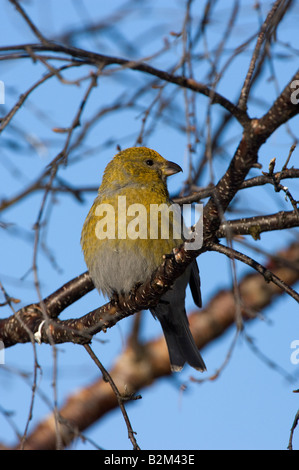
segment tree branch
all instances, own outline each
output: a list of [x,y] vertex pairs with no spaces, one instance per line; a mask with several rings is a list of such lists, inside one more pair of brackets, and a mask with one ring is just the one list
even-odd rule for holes
[[269,41],[270,36],[273,35],[280,22],[282,17],[293,2],[290,0],[285,1],[277,0],[274,3],[265,20],[258,35],[256,44],[251,60],[249,67],[241,92],[238,105],[240,109],[246,110],[248,98],[252,83],[252,79],[255,68],[256,63],[260,53],[262,46],[267,39]]
[[292,89],[291,85],[293,81],[299,79],[299,70],[291,80],[266,114],[260,119],[253,119],[244,128],[243,136],[226,172],[217,184],[212,196],[204,208],[204,236],[205,242],[213,239],[220,225],[222,217],[234,197],[244,181],[249,171],[258,160],[258,151],[261,147],[275,130],[290,119],[299,113],[299,106],[292,103],[291,98]]
[[[261,186],[268,184],[275,185],[275,182],[279,182],[285,179],[294,179],[299,178],[299,169],[292,168],[286,169],[274,173],[270,176],[266,174],[261,175],[251,178],[246,179],[240,186],[239,190],[246,189]],[[173,201],[181,205],[184,204],[189,204],[193,202],[197,202],[203,199],[213,196],[215,189],[215,185],[209,185],[208,187],[196,188],[192,194],[181,197],[174,197]],[[1,211],[1,205],[0,208]]]
[[233,249],[225,246],[218,243],[211,243],[209,246],[209,250],[218,252],[224,254],[230,258],[239,260],[251,267],[261,274],[264,278],[266,282],[272,282],[278,286],[295,300],[299,303],[299,294],[289,286],[282,280],[272,272],[248,256]]
[[[130,341],[109,372],[121,394],[133,395],[156,380],[170,374],[169,359],[164,337],[139,346],[138,354]],[[109,385],[102,379],[97,381],[71,395],[60,410],[61,422],[59,432],[66,447],[78,436],[78,431],[82,432],[118,406],[117,398]],[[197,346],[201,349],[223,334],[235,323],[236,313],[236,307],[234,293],[230,290],[220,290],[209,302],[201,312],[196,311],[189,316],[190,327]],[[238,287],[242,297],[242,313],[244,321],[251,321],[258,317],[258,312],[267,307],[274,301],[277,295],[281,295],[283,291],[273,283],[265,283],[263,277],[258,274],[253,273],[245,276],[240,282]],[[24,449],[45,450],[55,449],[56,443],[55,427],[53,425],[54,416],[50,415],[45,420],[40,422],[28,437]],[[299,271],[288,266],[281,266],[274,261],[271,266],[272,272],[287,284],[291,285],[299,281]],[[295,243],[286,249],[276,255],[286,261],[299,263],[299,244]]]
[[260,233],[278,230],[282,230],[292,228],[299,227],[299,217],[297,211],[290,211],[288,212],[282,211],[280,212],[263,216],[257,216],[249,218],[244,218],[226,221],[220,225],[219,229],[216,233],[217,238],[232,237],[236,235],[251,235],[255,240],[260,239]]
[[[159,78],[164,81],[168,82],[204,95],[210,98],[212,104],[219,104],[224,108],[238,120],[243,127],[249,120],[247,113],[241,110],[230,101],[223,96],[202,83],[198,82],[193,79],[189,79],[183,76],[175,75],[151,66],[141,61],[132,61],[127,59],[99,54],[81,49],[59,44],[50,43],[48,44],[27,44],[15,46],[4,47],[0,47],[0,52],[6,52],[6,60],[10,59],[9,53],[15,51],[24,51],[26,55],[27,47],[36,52],[45,52],[64,53],[80,60],[80,64],[94,65],[103,68],[114,65],[120,65],[121,67],[139,71]],[[30,53],[26,57],[30,57]]]

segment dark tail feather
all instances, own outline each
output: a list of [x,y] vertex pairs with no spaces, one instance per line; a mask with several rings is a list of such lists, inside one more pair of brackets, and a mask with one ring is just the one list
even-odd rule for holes
[[194,368],[200,371],[206,370],[205,364],[194,341],[193,337],[190,330],[186,312],[173,312],[170,305],[163,305],[159,304],[153,313],[157,317],[161,324],[168,348],[170,360],[171,368],[172,371],[176,372],[181,370],[186,362]]

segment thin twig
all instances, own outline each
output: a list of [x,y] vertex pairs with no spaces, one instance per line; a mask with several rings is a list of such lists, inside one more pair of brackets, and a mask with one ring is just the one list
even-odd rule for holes
[[230,258],[234,258],[248,265],[254,269],[258,272],[264,277],[266,282],[272,282],[278,286],[295,300],[299,303],[299,294],[293,289],[289,286],[277,276],[269,270],[248,256],[233,249],[217,243],[210,243],[207,249],[218,252],[224,254]]
[[7,303],[13,312],[13,316],[17,319],[17,323],[21,323],[21,325],[26,331],[29,336],[33,349],[33,357],[34,361],[33,372],[33,377],[31,387],[31,393],[32,391],[31,398],[29,408],[28,415],[23,433],[20,439],[20,449],[22,450],[25,445],[29,427],[30,422],[33,417],[33,410],[34,406],[37,387],[37,379],[38,377],[37,372],[40,368],[37,357],[36,346],[33,335],[29,328],[22,321],[19,317],[18,312],[16,312],[12,304],[11,298],[6,291],[0,280],[0,288],[5,298]]
[[[73,47],[66,46],[59,44],[49,43],[51,44],[26,44],[16,46],[0,47],[0,52],[10,52],[23,50],[26,54],[28,46],[33,51],[64,53],[81,60],[80,64],[96,65],[98,67],[104,67],[114,65],[120,65],[121,69],[128,68],[142,72],[159,78],[164,81],[178,85],[180,87],[187,88],[210,98],[212,96],[211,104],[219,104],[223,107],[237,119],[243,127],[248,124],[250,120],[246,112],[240,109],[229,100],[222,95],[210,89],[210,87],[193,79],[190,79],[180,75],[174,75],[163,70],[158,69],[141,61],[133,61],[112,56],[108,56]],[[6,58],[9,59],[9,54]]]
[[[20,108],[31,93],[42,84],[54,76],[55,76],[55,72],[49,72],[30,87],[25,93],[21,94],[21,95],[16,103],[13,107],[0,121],[1,125],[0,126],[0,134],[4,129],[10,122],[13,117]],[[71,62],[73,63],[69,64],[63,66],[55,70],[61,71],[65,70],[71,67],[77,66],[78,64],[79,63]]]
[[267,17],[262,26],[260,31],[252,57],[250,63],[248,70],[241,92],[238,105],[240,109],[245,110],[247,109],[247,104],[249,93],[252,83],[252,79],[256,64],[258,58],[260,53],[261,48],[267,36],[271,31],[271,27],[273,23],[273,19],[276,12],[283,2],[280,0],[276,0],[267,16]]
[[27,14],[21,6],[17,0],[9,0],[16,8],[17,10],[21,15],[27,23],[30,28],[35,35],[42,43],[47,44],[48,44],[48,41],[42,34],[36,26],[31,20]]
[[293,153],[296,148],[296,143],[294,143],[291,147],[286,161],[282,169],[282,171],[287,170],[288,165],[291,157]]
[[124,402],[133,398],[131,397],[127,397],[121,394],[120,393],[116,385],[111,376],[102,364],[93,351],[89,344],[85,344],[84,347],[92,359],[100,370],[102,374],[104,381],[109,383],[116,397],[127,427],[128,432],[128,436],[132,443],[134,450],[141,450],[135,438],[135,433],[132,428],[129,418],[124,405]]
[[295,416],[291,429],[289,441],[287,449],[289,450],[293,450],[293,438],[294,432],[296,428],[299,421],[299,410],[298,410]]

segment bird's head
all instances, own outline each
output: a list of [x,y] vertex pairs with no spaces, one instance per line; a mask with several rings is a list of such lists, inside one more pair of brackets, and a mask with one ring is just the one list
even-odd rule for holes
[[182,171],[181,167],[177,164],[163,158],[160,154],[153,150],[145,147],[132,147],[119,152],[107,166],[104,173],[103,184],[109,186],[116,186],[120,187],[132,184],[139,184],[142,186],[147,183],[162,183],[166,186],[166,178],[171,175],[175,174]]

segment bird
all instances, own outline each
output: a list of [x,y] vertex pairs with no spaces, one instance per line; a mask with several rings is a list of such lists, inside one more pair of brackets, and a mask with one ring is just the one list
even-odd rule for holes
[[[183,170],[179,165],[162,157],[159,153],[152,149],[140,146],[128,148],[118,152],[105,168],[100,187],[83,225],[81,236],[81,245],[85,261],[94,285],[99,292],[110,299],[134,292],[135,288],[150,279],[153,273],[162,263],[164,259],[183,243],[182,226],[182,217],[174,212],[169,211],[167,222],[169,226],[169,234],[163,232],[166,227],[165,212],[154,212],[158,216],[154,218],[151,211],[160,207],[169,208],[173,206],[167,187],[167,178]],[[198,264],[194,259],[181,276],[176,279],[173,285],[161,298],[156,306],[150,309],[153,316],[160,322],[168,349],[171,372],[179,372],[187,362],[192,367],[202,372],[207,370],[190,330],[185,308],[186,289],[189,283],[194,301],[198,307],[202,307]]]

